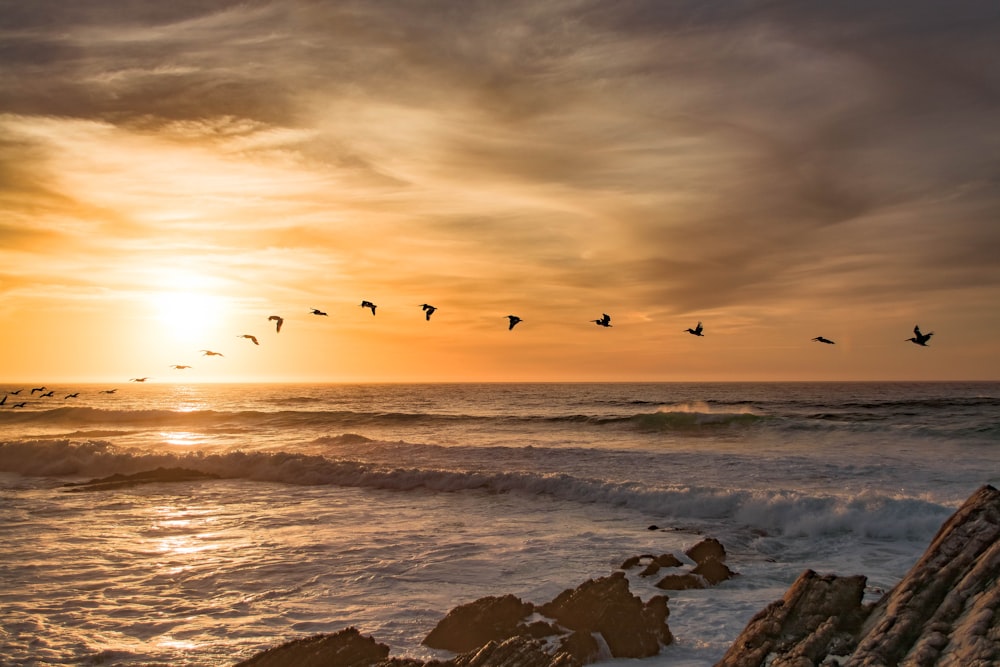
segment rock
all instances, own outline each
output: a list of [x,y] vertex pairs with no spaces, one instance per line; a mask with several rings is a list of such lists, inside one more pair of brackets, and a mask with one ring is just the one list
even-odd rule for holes
[[708,584],[715,585],[731,578],[737,574],[721,562],[712,558],[708,558],[690,571],[694,574],[703,577]]
[[665,590],[683,590],[699,589],[707,587],[704,579],[696,574],[687,573],[681,574],[668,574],[655,584],[656,587]]
[[[716,667],[756,667],[765,664],[765,659],[772,653],[788,657],[803,657],[809,660],[800,665],[816,665],[827,655],[825,645],[817,646],[813,636],[822,629],[822,636],[830,638],[837,633],[856,633],[867,612],[862,603],[866,578],[859,576],[851,577],[821,576],[808,569],[796,581],[781,600],[773,603],[754,616]],[[772,661],[770,667],[776,667],[779,663]]]
[[569,634],[560,641],[559,650],[573,656],[581,665],[595,662],[599,659],[601,647],[595,638],[592,633],[576,631]]
[[640,658],[659,654],[660,646],[670,644],[673,639],[666,621],[668,613],[665,596],[657,596],[644,603],[630,592],[628,582],[623,572],[616,572],[610,576],[585,582],[575,589],[564,591],[552,601],[537,608],[540,613],[554,619],[561,625],[571,630],[586,633],[599,632],[614,658]]
[[724,546],[716,538],[706,538],[696,544],[685,551],[686,555],[698,564],[702,564],[709,559],[714,559],[721,563],[725,562],[726,558],[726,552]]
[[421,643],[431,648],[448,650],[458,653],[466,652],[483,646],[491,641],[501,641],[520,634],[519,626],[534,610],[533,604],[522,601],[514,595],[509,594],[501,597],[485,597],[468,604],[454,608],[435,627]]
[[661,567],[655,560],[646,566],[643,571],[639,572],[639,576],[646,577],[654,575],[658,573]]
[[[443,663],[436,663],[441,667],[579,667],[580,663],[570,654],[563,652],[549,653],[541,642],[524,637],[512,637],[501,642],[491,641],[480,647]],[[428,663],[426,667],[432,667],[433,663]],[[339,664],[330,667],[341,667]]]
[[656,557],[655,562],[663,568],[678,567],[683,564],[674,554],[668,553]]
[[376,643],[372,637],[362,637],[356,628],[350,627],[335,634],[323,634],[292,641],[257,654],[245,661],[239,663],[234,667],[285,667],[292,665],[299,667],[327,667],[332,664],[341,667],[367,667],[388,658],[389,647],[383,644]]
[[928,549],[905,577],[873,606],[863,607],[864,577],[821,577],[810,570],[801,575],[782,599],[755,615],[716,667],[809,667],[832,663],[849,667],[976,667],[1000,664],[1000,511],[1000,491],[989,485],[979,488],[940,529]]
[[640,556],[633,556],[628,558],[620,565],[619,569],[624,570],[628,570],[639,565],[642,557]]

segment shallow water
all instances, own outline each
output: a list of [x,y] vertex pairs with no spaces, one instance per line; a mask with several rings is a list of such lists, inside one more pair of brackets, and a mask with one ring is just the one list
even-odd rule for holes
[[[919,557],[942,522],[978,487],[1000,477],[1000,385],[986,383],[824,384],[262,385],[135,386],[107,395],[85,385],[74,402],[33,399],[25,409],[0,411],[0,533],[3,537],[0,651],[11,664],[227,665],[289,638],[355,626],[391,647],[394,656],[446,657],[419,642],[449,609],[485,595],[512,593],[539,604],[591,577],[606,576],[631,554],[680,552],[708,534],[723,541],[738,577],[711,589],[671,593],[669,624],[678,641],[646,665],[712,665],[755,612],[778,597],[803,570],[868,575],[871,598],[893,585]],[[180,466],[221,476],[216,480],[154,484],[88,493],[67,493],[65,483],[158,468]],[[645,599],[660,591],[632,571],[633,591]]]

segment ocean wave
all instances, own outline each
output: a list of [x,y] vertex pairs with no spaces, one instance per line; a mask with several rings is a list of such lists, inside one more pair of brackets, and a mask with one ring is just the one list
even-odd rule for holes
[[797,491],[681,486],[652,487],[635,482],[615,482],[563,473],[509,472],[400,466],[290,452],[165,453],[146,452],[97,441],[78,443],[65,440],[0,442],[0,470],[30,476],[73,478],[131,474],[159,468],[184,468],[223,478],[313,486],[336,486],[401,491],[516,493],[550,497],[565,501],[633,509],[655,516],[681,521],[726,519],[735,521],[762,535],[811,536],[850,534],[883,539],[926,540],[954,509],[920,498],[901,497],[870,491],[852,496],[812,495]]

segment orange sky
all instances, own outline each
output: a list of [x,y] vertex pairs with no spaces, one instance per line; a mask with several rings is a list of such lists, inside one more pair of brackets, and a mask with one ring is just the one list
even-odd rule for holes
[[[0,108],[0,381],[242,381],[472,381],[1000,379],[1000,46],[1000,21],[989,3],[954,7],[915,1],[903,17],[887,3],[713,11],[703,3],[510,2],[490,3],[136,2],[97,1],[69,10],[49,0],[18,7],[4,22]],[[926,349],[906,342],[915,324],[936,334]],[[703,339],[682,331],[700,321],[706,325]],[[280,335],[266,318],[274,313],[286,318]],[[609,330],[591,323],[604,312],[613,316]],[[427,322],[419,306],[426,301],[439,309]],[[364,298],[379,304],[376,316],[358,306]],[[837,341],[833,347],[810,341],[819,334]],[[508,313],[525,320],[508,332]]]

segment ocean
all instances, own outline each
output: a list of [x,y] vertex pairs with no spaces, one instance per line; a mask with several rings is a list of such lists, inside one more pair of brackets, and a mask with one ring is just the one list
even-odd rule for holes
[[[451,655],[421,646],[421,640],[450,609],[484,596],[510,594],[541,604],[591,578],[610,575],[630,556],[682,552],[706,536],[722,541],[737,577],[706,589],[669,592],[670,627],[677,641],[642,665],[704,667],[718,660],[752,615],[779,597],[803,571],[867,576],[870,601],[893,586],[919,558],[942,523],[982,483],[1000,484],[1000,383],[439,384],[249,385],[132,383],[119,386],[53,386],[51,398],[12,385],[0,416],[0,665],[229,665],[289,639],[354,627],[391,647],[392,657],[443,658]],[[67,483],[178,466],[219,477],[74,493]],[[644,599],[663,592],[631,569],[631,590]]]

